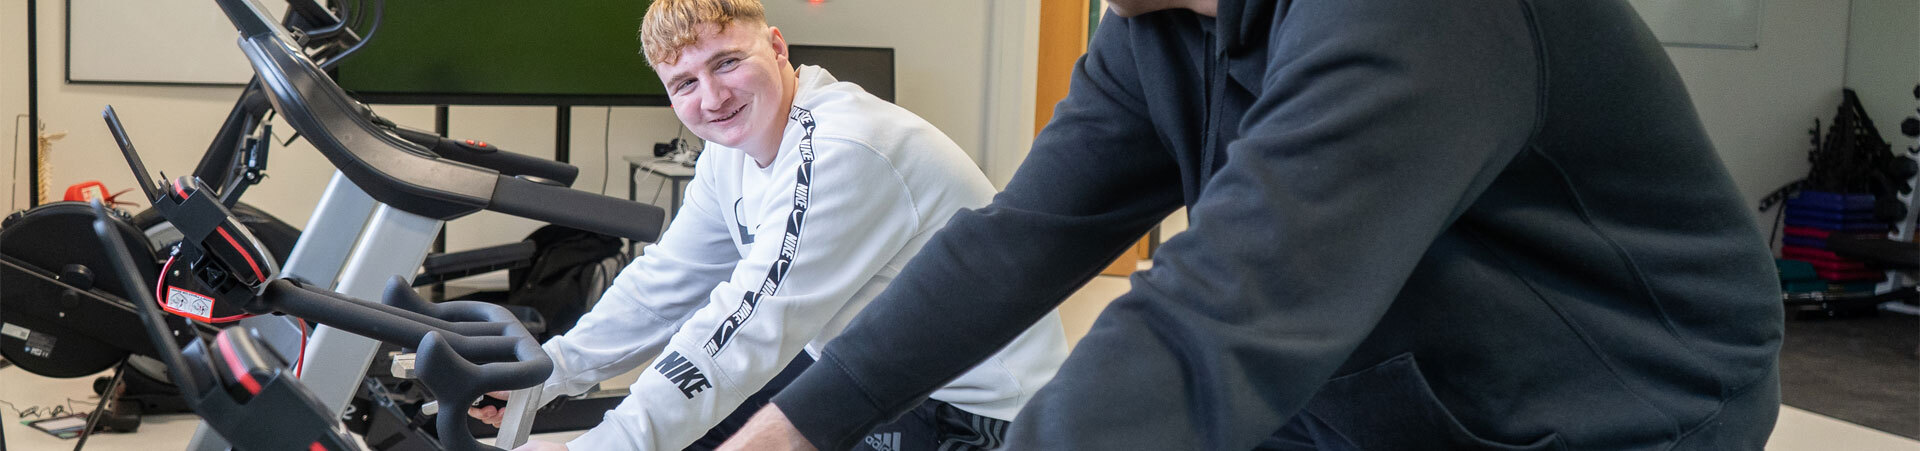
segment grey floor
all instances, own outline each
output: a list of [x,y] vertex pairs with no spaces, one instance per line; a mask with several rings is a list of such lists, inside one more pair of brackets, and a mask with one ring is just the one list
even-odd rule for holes
[[1814,320],[1788,319],[1781,359],[1783,404],[1909,438],[1920,439],[1920,354],[1920,317],[1899,314],[1884,313],[1874,317]]

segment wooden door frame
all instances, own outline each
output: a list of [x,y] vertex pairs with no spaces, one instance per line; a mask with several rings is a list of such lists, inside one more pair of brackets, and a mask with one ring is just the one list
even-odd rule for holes
[[[1100,12],[1098,0],[1041,0],[1039,25],[1034,132],[1036,136],[1052,117],[1055,105],[1066,96],[1075,64],[1086,51],[1094,21]],[[1105,275],[1126,276],[1135,271],[1141,261],[1150,258],[1150,233],[1101,272]]]

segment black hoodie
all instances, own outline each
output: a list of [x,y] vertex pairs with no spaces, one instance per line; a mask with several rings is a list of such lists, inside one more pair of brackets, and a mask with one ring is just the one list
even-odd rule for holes
[[1221,0],[1217,20],[1182,10],[1103,19],[1063,101],[1006,190],[987,207],[957,215],[802,377],[773,400],[810,441],[826,450],[844,448],[994,351],[1068,296],[1170,211],[1189,206],[1190,228],[1162,245],[1151,269],[1132,276],[1132,289],[1105,310],[1054,380],[1020,413],[1007,437],[1011,449],[1250,449],[1292,420],[1308,419],[1366,449],[1761,449],[1778,410],[1777,357],[1783,314],[1767,248],[1706,136],[1680,80],[1659,44],[1624,1],[1524,0]]

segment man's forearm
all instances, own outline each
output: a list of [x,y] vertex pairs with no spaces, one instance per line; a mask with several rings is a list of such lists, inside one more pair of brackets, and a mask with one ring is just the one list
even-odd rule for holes
[[798,430],[796,430],[776,405],[768,405],[755,414],[740,430],[736,435],[737,439],[730,439],[717,449],[720,451],[812,451],[816,450]]
[[[864,433],[912,408],[941,386],[1004,347],[1094,275],[1131,241],[1165,214],[1148,208],[1127,216],[1142,218],[1109,226],[1104,232],[1090,232],[1085,223],[1094,219],[990,207],[981,211],[963,212],[914,259],[896,282],[849,325],[845,332],[829,344],[820,361],[773,399],[795,426],[821,449],[840,449],[853,445]],[[1024,231],[1031,239],[1007,241],[1011,229]]]

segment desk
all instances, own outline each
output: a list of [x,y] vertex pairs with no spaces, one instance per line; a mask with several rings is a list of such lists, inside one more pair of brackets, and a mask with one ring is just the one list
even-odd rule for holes
[[694,168],[669,161],[651,157],[638,155],[627,155],[622,158],[629,163],[629,200],[637,201],[637,183],[635,179],[639,175],[637,171],[644,170],[648,173],[665,178],[671,182],[671,190],[669,194],[669,205],[666,212],[669,220],[677,213],[685,185],[694,177]]
[[[621,157],[629,163],[629,200],[637,201],[637,179],[641,170],[668,180],[670,184],[669,203],[666,213],[665,223],[670,225],[672,218],[676,215],[684,194],[685,185],[693,178],[695,172],[693,167],[686,166],[666,160],[642,155],[628,155]],[[637,255],[635,251],[636,243],[629,241],[628,248],[628,256]]]

